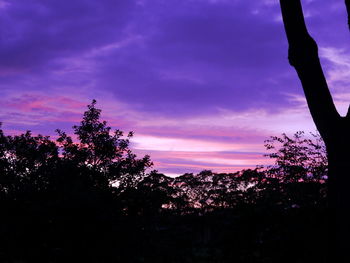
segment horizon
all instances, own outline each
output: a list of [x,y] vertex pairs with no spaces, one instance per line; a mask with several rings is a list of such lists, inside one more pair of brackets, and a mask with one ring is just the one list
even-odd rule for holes
[[[131,145],[136,154],[149,154],[159,172],[171,176],[200,171],[207,169],[217,172],[233,172],[243,169],[271,163],[269,159],[264,157],[264,141],[272,135],[291,134],[299,130],[312,131],[316,130],[309,113],[299,80],[287,58],[287,43],[281,18],[278,1],[268,0],[252,1],[199,0],[189,1],[152,1],[142,0],[124,3],[107,0],[91,3],[80,0],[69,4],[33,0],[28,2],[0,0],[0,32],[4,37],[0,39],[0,79],[1,99],[0,120],[6,133],[18,134],[28,130],[46,135],[54,135],[54,130],[59,128],[71,134],[71,126],[79,123],[87,104],[96,99],[98,108],[102,109],[101,119],[106,120],[112,128],[136,132]],[[345,91],[350,81],[350,51],[346,45],[349,41],[346,10],[342,2],[330,3],[309,0],[303,2],[304,12],[310,33],[318,43],[320,58],[337,108],[343,115],[347,111],[350,94]]]

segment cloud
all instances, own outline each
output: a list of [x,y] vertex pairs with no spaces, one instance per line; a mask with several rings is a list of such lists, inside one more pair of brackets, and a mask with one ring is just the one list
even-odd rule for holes
[[[103,1],[95,2],[79,0],[68,5],[60,2],[31,0],[26,2],[13,1],[7,11],[0,20],[3,38],[0,42],[0,78],[3,89],[13,88],[20,89],[52,89],[64,86],[81,89],[86,86],[92,89],[103,89],[113,93],[116,99],[136,109],[166,116],[207,114],[222,108],[237,110],[272,107],[275,109],[287,106],[289,102],[280,93],[282,81],[287,78],[288,66],[285,62],[286,48],[283,44],[283,27],[268,17],[279,10],[250,2],[234,1],[145,1],[133,3],[129,1]],[[261,11],[256,16],[250,13],[257,8]],[[295,89],[292,85],[286,89]],[[254,75],[254,81],[250,81]]]
[[0,0],[0,9],[6,9],[9,5],[10,4],[6,1],[2,0]]
[[247,2],[236,1],[230,2],[224,1],[213,4],[205,1],[195,5],[193,1],[149,1],[143,7],[133,25],[133,34],[142,35],[142,41],[126,47],[99,58],[101,67],[97,78],[102,82],[98,85],[114,92],[117,98],[122,101],[131,102],[140,110],[155,114],[191,116],[216,111],[220,108],[225,108],[239,111],[254,108],[265,108],[269,105],[275,109],[287,106],[289,102],[280,94],[281,86],[279,80],[288,78],[289,67],[286,62],[286,47],[284,43],[283,27],[268,17],[277,10],[268,10],[260,15],[253,16],[250,11],[256,6]]
[[[17,131],[28,129],[39,132],[52,134],[54,129],[59,128],[70,131],[70,127],[79,121],[86,106],[94,97],[103,110],[103,118],[107,119],[111,126],[127,131],[132,130],[136,132],[135,140],[133,145],[138,152],[150,152],[157,165],[167,172],[174,173],[210,168],[226,171],[264,162],[255,154],[263,151],[263,140],[272,135],[304,129],[314,130],[297,75],[287,62],[287,43],[282,24],[278,2],[273,0],[250,1],[236,0],[149,0],[127,1],[103,0],[99,1],[77,0],[71,2],[48,0],[0,1],[0,85],[1,99],[0,120],[4,122],[6,130]],[[340,108],[346,108],[349,62],[347,58],[349,38],[344,4],[325,1],[303,1],[309,30],[319,44],[321,59],[335,99]]]
[[42,70],[48,66],[53,67],[57,58],[69,57],[97,47],[117,40],[122,38],[124,29],[133,6],[133,1],[91,1],[79,0],[73,1],[68,4],[63,1],[51,1],[31,0],[25,1],[13,0],[1,14],[0,23],[1,27],[0,32],[2,37],[0,41],[0,67],[15,70],[24,70],[29,71]]
[[[258,164],[271,164],[271,160],[270,160],[259,153],[252,153],[218,152],[176,152],[156,151],[152,151],[147,153],[149,153],[155,161],[155,166],[159,171],[168,175],[174,176],[182,174],[185,172],[189,172],[198,173],[204,169],[208,169],[217,172],[233,172],[244,169],[253,168]],[[140,155],[145,154],[145,152],[136,150]]]

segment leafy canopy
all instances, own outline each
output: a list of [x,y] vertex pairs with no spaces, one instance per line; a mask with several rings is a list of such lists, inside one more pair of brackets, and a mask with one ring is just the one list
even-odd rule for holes
[[139,160],[129,147],[132,131],[124,139],[122,130],[112,130],[105,121],[100,121],[101,110],[96,107],[96,100],[93,100],[84,114],[80,124],[73,127],[76,140],[63,131],[57,129],[58,137],[56,141],[51,140],[49,136],[35,136],[29,131],[22,135],[10,136],[5,136],[2,130],[0,130],[0,170],[1,176],[0,187],[1,191],[21,191],[29,186],[38,189],[47,188],[57,182],[57,177],[66,178],[72,183],[74,178],[92,187],[103,188],[109,188],[116,180],[120,180],[126,185],[130,186],[145,175],[148,168],[153,165],[148,154]]

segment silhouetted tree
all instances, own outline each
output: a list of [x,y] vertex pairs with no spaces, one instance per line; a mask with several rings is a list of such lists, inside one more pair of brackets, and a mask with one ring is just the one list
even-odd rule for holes
[[59,159],[58,152],[58,148],[54,142],[50,140],[49,136],[41,136],[43,135],[33,136],[29,130],[24,134],[17,136],[5,136],[0,129],[0,191],[4,193],[8,196],[12,196],[17,198],[27,193],[42,191],[46,189],[49,183],[49,179],[56,167]]
[[282,204],[286,207],[297,206],[297,207],[317,205],[321,207],[325,207],[326,193],[325,183],[327,180],[327,172],[328,166],[325,146],[321,137],[317,134],[310,133],[310,137],[308,139],[303,132],[298,132],[291,136],[284,134],[281,136],[273,136],[268,140],[264,141],[266,149],[273,152],[265,155],[275,160],[275,164],[268,166],[263,179],[257,185],[258,188],[263,190],[259,197],[266,195],[266,190],[277,197],[274,201],[270,199],[270,202],[274,203],[278,202]]
[[95,107],[96,101],[94,100],[88,107],[79,126],[73,126],[75,136],[77,136],[78,142],[73,142],[72,138],[64,132],[57,130],[59,137],[57,140],[60,146],[63,157],[62,160],[72,162],[77,166],[89,170],[95,185],[102,187],[110,187],[114,182],[118,181],[124,188],[134,186],[140,178],[145,175],[145,170],[152,165],[148,154],[141,159],[137,159],[136,156],[129,147],[129,141],[133,134],[131,131],[126,138],[122,140],[123,132],[119,130],[112,131],[105,121],[100,121],[100,116],[101,110]]
[[285,135],[273,137],[266,142],[266,147],[273,152],[268,155],[277,162],[272,166],[247,169],[233,173],[215,173],[207,169],[197,174],[188,173],[173,179],[155,171],[148,172],[151,162],[149,156],[138,159],[129,147],[131,135],[123,138],[121,130],[113,131],[100,117],[101,112],[92,101],[79,125],[73,127],[75,139],[59,129],[57,141],[52,141],[49,136],[35,135],[29,132],[16,136],[6,136],[0,128],[0,262],[67,262],[75,256],[79,262],[235,262],[310,262],[323,256],[315,248],[322,246],[324,195],[323,175],[326,165],[321,140],[317,135],[313,140],[305,138],[301,132],[292,137]]
[[[108,255],[114,257],[109,252],[105,251],[114,238],[109,232],[111,227],[118,227],[112,220],[117,220],[122,213],[118,193],[139,183],[141,179],[148,176],[147,170],[152,164],[148,155],[138,159],[129,147],[131,132],[126,138],[122,138],[123,134],[121,130],[112,131],[105,121],[100,120],[101,110],[95,107],[97,101],[93,101],[88,107],[80,124],[74,127],[75,141],[63,131],[57,130],[59,136],[56,142],[51,140],[49,136],[33,136],[30,131],[18,136],[5,136],[0,128],[0,204],[2,215],[0,222],[1,239],[0,244],[0,261],[23,260],[27,262],[43,261],[50,262],[66,261],[73,255],[84,255],[80,259],[87,258],[91,261],[98,262],[109,262],[102,258]],[[103,251],[106,253],[95,258],[89,258],[90,254],[96,256]],[[95,242],[104,238],[108,239],[100,244]],[[118,187],[114,186],[116,181],[121,182]]]
[[[339,256],[341,260],[350,261],[350,256],[348,252],[350,248],[350,195],[348,189],[350,185],[350,109],[345,117],[340,116],[335,107],[322,69],[318,55],[318,48],[316,43],[309,34],[306,27],[300,0],[280,0],[281,9],[286,33],[289,45],[289,62],[295,69],[301,81],[311,115],[325,143],[327,151],[329,166],[329,172],[328,189],[330,212],[330,244],[332,252],[330,254]],[[346,1],[347,6],[349,11],[349,1]]]
[[328,164],[327,156],[325,146],[321,137],[317,134],[310,134],[311,138],[306,138],[304,132],[300,131],[291,137],[283,133],[281,137],[273,136],[268,140],[265,141],[265,146],[267,150],[275,152],[264,155],[276,160],[275,164],[268,169],[268,174],[275,176],[281,181],[286,182],[311,181],[323,180],[327,178]]

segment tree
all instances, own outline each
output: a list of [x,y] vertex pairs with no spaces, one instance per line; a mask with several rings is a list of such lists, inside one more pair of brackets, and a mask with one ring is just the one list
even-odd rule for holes
[[[129,146],[132,133],[123,138],[123,131],[117,130],[113,131],[106,122],[100,120],[101,110],[96,108],[95,99],[88,107],[80,124],[73,127],[75,139],[58,129],[58,140],[53,140],[48,136],[34,135],[29,130],[22,135],[6,136],[0,128],[0,204],[2,215],[0,219],[0,262],[25,261],[65,262],[74,255],[84,255],[89,259],[80,261],[109,262],[116,260],[102,260],[101,256],[112,255],[108,248],[111,244],[117,247],[113,241],[118,240],[116,232],[110,228],[119,229],[118,220],[122,213],[120,209],[122,201],[119,195],[123,188],[130,188],[149,175],[147,169],[153,165],[148,155],[138,159]],[[153,201],[161,195],[157,194],[151,195]],[[117,180],[122,183],[117,188],[114,184]],[[94,254],[96,258],[88,258]],[[119,244],[125,241],[121,238]],[[57,261],[58,256],[63,258]]]
[[[324,184],[318,179],[324,172],[325,164],[323,148],[319,136],[314,140],[306,139],[301,131],[293,137],[273,137],[265,143],[272,152],[269,156],[276,160],[276,165],[267,169],[261,166],[232,173],[215,173],[207,169],[197,174],[185,174],[174,179],[154,171],[148,174],[149,157],[138,159],[130,152],[128,137],[121,137],[121,132],[111,130],[107,123],[100,120],[100,111],[93,102],[88,107],[80,124],[74,127],[75,140],[59,130],[58,142],[42,135],[34,136],[29,132],[16,136],[6,136],[0,129],[0,204],[2,215],[0,219],[0,262],[19,262],[65,262],[77,255],[81,261],[96,262],[161,262],[173,260],[173,247],[180,243],[182,252],[176,254],[176,263],[188,260],[211,262],[215,259],[224,262],[314,262],[322,256],[316,249],[324,244],[322,234],[325,223],[319,219],[324,213]],[[317,176],[308,178],[308,170]]]
[[291,137],[283,133],[281,137],[275,136],[271,136],[271,138],[265,141],[265,145],[266,149],[274,152],[264,155],[276,160],[275,164],[268,169],[267,173],[272,174],[282,182],[316,181],[324,181],[327,177],[328,163],[325,146],[322,139],[319,134],[315,134],[311,133],[311,138],[305,137],[305,133],[301,131],[297,132]]
[[[295,69],[301,82],[310,112],[317,128],[324,141],[326,146],[329,165],[328,178],[329,217],[330,223],[330,256],[335,255],[339,256],[345,262],[349,262],[350,258],[348,254],[350,247],[350,195],[348,189],[350,185],[350,109],[345,116],[340,116],[336,109],[329,90],[320,62],[318,55],[318,48],[316,43],[307,31],[300,0],[280,0],[280,3],[284,25],[289,45],[289,62]],[[350,1],[346,1],[347,10],[349,11],[350,7]]]
[[111,131],[111,127],[107,126],[107,122],[100,120],[101,110],[96,108],[96,102],[94,99],[85,112],[80,125],[73,126],[75,136],[77,136],[78,142],[74,142],[72,138],[65,133],[58,129],[59,138],[57,140],[62,153],[62,159],[66,166],[69,161],[73,166],[85,169],[86,174],[90,174],[92,180],[94,185],[103,188],[107,188],[117,181],[124,187],[128,187],[135,186],[140,178],[144,177],[146,169],[153,165],[148,154],[139,160],[129,147],[130,140],[134,132],[130,132],[124,140],[122,137],[124,133],[120,130]]
[[30,131],[23,134],[15,136],[5,136],[2,130],[0,130],[0,192],[5,193],[9,197],[18,198],[26,194],[41,191],[47,188],[52,171],[57,167],[58,157],[58,148],[54,142],[50,140],[49,136],[38,135],[34,137]]

